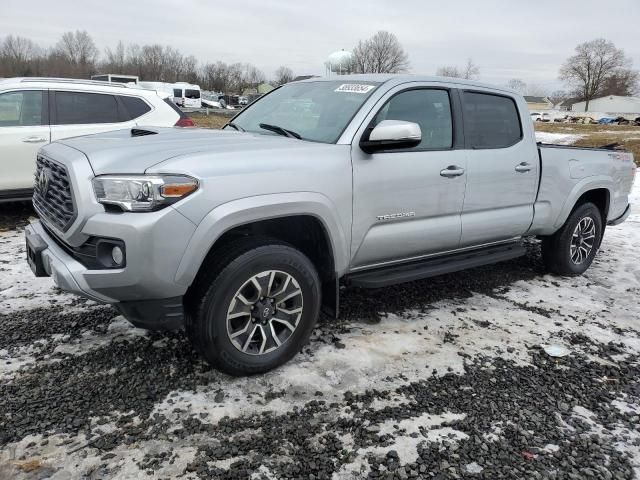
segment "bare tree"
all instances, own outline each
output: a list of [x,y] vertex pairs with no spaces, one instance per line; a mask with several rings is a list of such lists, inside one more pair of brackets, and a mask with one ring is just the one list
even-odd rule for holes
[[595,97],[600,94],[607,80],[628,63],[625,57],[623,50],[616,48],[612,42],[600,38],[578,45],[575,50],[576,54],[567,59],[560,69],[559,78],[574,86],[585,101],[585,111],[588,111],[589,103]]
[[9,35],[4,39],[0,45],[0,76],[25,76],[33,74],[35,65],[34,64],[39,54],[39,47],[32,41],[24,37]]
[[275,79],[274,81],[277,86],[282,85],[290,82],[295,78],[293,71],[288,67],[284,66],[280,66],[275,72]]
[[640,93],[640,74],[636,71],[629,68],[622,68],[606,79],[600,93],[603,96],[611,95],[628,96],[633,96]]
[[473,79],[477,78],[480,72],[479,67],[475,64],[471,58],[469,58],[465,66],[461,68],[454,66],[443,66],[438,68],[436,72],[436,76],[451,77],[469,79]]
[[475,64],[471,58],[469,58],[463,70],[463,77],[461,78],[468,79],[475,79],[479,76],[480,72],[480,71],[479,67]]
[[507,86],[508,88],[517,92],[523,95],[527,88],[527,84],[522,80],[517,78],[515,78],[508,81]]
[[61,39],[58,43],[56,49],[60,55],[66,59],[71,65],[83,67],[93,66],[98,57],[99,53],[90,35],[85,31],[78,31],[74,32],[68,32],[64,33]]
[[105,51],[106,61],[102,66],[105,72],[116,73],[125,73],[126,63],[126,51],[125,46],[122,41],[119,41],[115,49],[106,48]]
[[458,68],[459,67],[453,66],[442,66],[437,69],[436,74],[437,76],[448,77],[458,78],[462,78],[462,74]]
[[409,66],[408,57],[406,53],[395,35],[386,31],[378,31],[374,36],[367,40],[360,40],[353,51],[353,61],[352,68],[355,73],[397,73],[406,72]]
[[564,90],[557,90],[555,91],[549,95],[547,97],[551,103],[555,106],[568,99],[571,96]]

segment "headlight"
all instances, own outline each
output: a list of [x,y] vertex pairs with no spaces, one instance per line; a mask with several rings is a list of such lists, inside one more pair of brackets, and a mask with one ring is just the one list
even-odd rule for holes
[[198,186],[198,181],[188,176],[174,175],[155,175],[117,176],[105,175],[93,178],[93,186],[97,200],[101,203],[119,206],[123,211],[140,212],[145,212],[158,210],[176,202],[197,190]]

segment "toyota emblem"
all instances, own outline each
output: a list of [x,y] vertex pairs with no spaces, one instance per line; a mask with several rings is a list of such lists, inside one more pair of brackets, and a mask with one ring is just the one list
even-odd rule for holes
[[42,195],[46,195],[49,187],[50,173],[49,168],[43,168],[40,172],[38,176],[38,187]]

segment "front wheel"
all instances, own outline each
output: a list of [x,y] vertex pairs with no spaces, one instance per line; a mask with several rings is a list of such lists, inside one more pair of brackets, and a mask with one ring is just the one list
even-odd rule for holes
[[193,341],[210,364],[234,376],[266,372],[286,362],[296,354],[308,340],[319,315],[321,291],[319,277],[313,264],[305,255],[288,245],[249,239],[241,242],[222,254],[207,277],[200,280],[199,291],[192,300],[187,327]]
[[603,231],[602,224],[602,216],[597,206],[589,202],[581,205],[573,211],[561,229],[553,235],[545,238],[542,243],[542,252],[544,263],[549,270],[559,275],[570,276],[582,274],[591,264],[598,249]]

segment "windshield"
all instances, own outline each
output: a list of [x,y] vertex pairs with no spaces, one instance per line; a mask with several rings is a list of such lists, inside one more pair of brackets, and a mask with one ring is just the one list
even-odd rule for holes
[[274,131],[261,128],[260,123],[279,127],[297,133],[304,140],[328,143],[335,143],[351,119],[378,86],[378,82],[319,81],[288,84],[263,97],[248,107],[233,120],[234,124],[247,131],[268,135],[278,135]]

